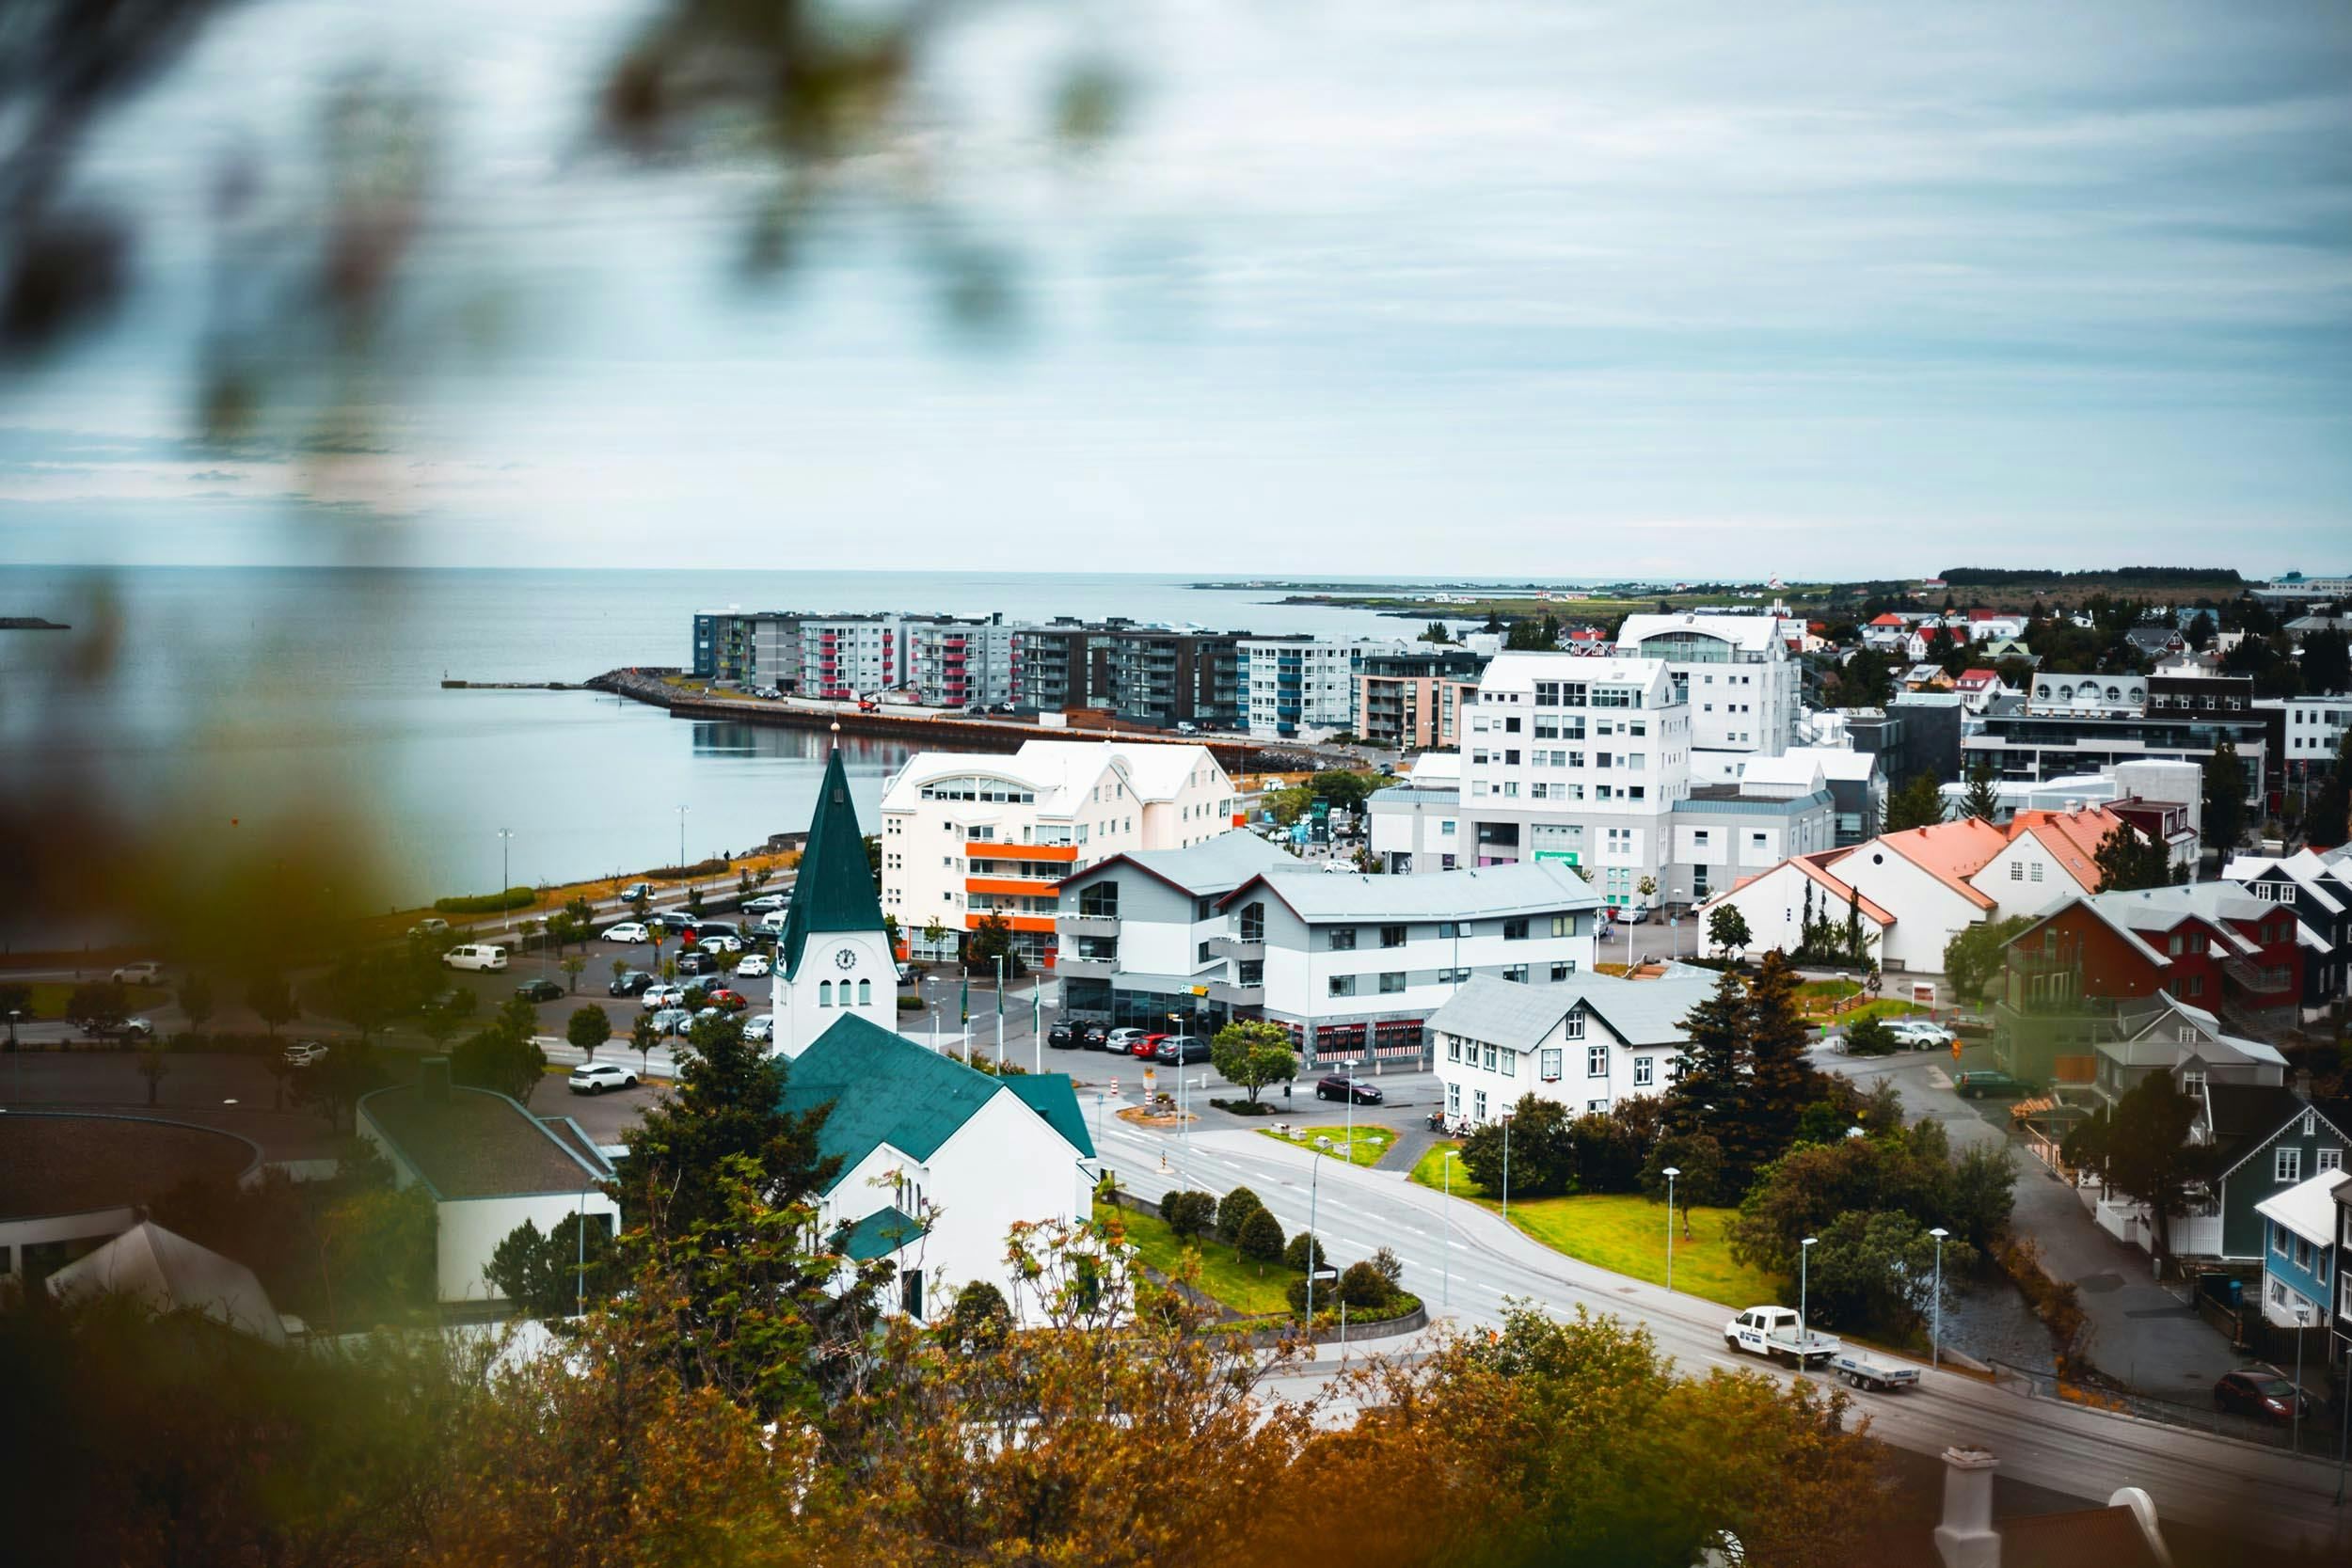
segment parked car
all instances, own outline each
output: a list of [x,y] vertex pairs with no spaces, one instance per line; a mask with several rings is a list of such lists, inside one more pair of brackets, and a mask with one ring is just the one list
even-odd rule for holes
[[1048,1028],[1045,1044],[1054,1049],[1074,1049],[1080,1044],[1081,1031],[1071,1020],[1060,1019]]
[[701,950],[713,954],[740,954],[746,945],[740,938],[726,933],[710,934],[698,933],[693,945]]
[[787,895],[781,894],[769,894],[756,896],[742,903],[740,907],[743,911],[753,913],[783,910],[787,908],[788,901]]
[[157,985],[162,981],[162,967],[158,959],[140,960],[114,969],[111,977],[116,984]]
[[898,985],[903,986],[913,983],[914,975],[912,966],[905,962],[898,962],[895,967],[896,977]]
[[1618,918],[1628,924],[1637,925],[1649,923],[1652,911],[1645,906],[1631,906],[1618,911]]
[[1953,1081],[1955,1090],[1962,1099],[1976,1099],[1989,1097],[2016,1097],[2030,1093],[2032,1085],[2003,1071],[1993,1069],[1973,1069],[1955,1074]]
[[301,1041],[287,1047],[282,1057],[288,1065],[294,1068],[305,1068],[325,1060],[328,1053],[327,1047],[317,1041]]
[[712,939],[721,937],[740,939],[743,933],[740,926],[736,922],[721,919],[697,917],[686,927],[696,943],[707,945]]
[[407,929],[406,935],[413,940],[447,933],[451,928],[449,921],[438,917],[426,917],[412,925]]
[[1351,1100],[1356,1103],[1383,1103],[1385,1095],[1379,1086],[1364,1080],[1342,1074],[1332,1074],[1320,1079],[1316,1086],[1317,1100]]
[[566,993],[563,986],[549,978],[538,977],[524,983],[516,988],[516,995],[528,1002],[536,1003],[562,999]]
[[771,974],[771,960],[765,954],[755,952],[744,956],[735,969],[735,975],[739,978],[762,977]]
[[1161,1063],[1185,1065],[1209,1059],[1211,1053],[1209,1043],[1197,1036],[1168,1036],[1160,1040],[1154,1052],[1154,1058]]
[[74,1020],[74,1028],[87,1038],[99,1039],[118,1037],[134,1040],[145,1040],[154,1037],[155,1027],[151,1020],[134,1016],[116,1022],[93,1020]]
[[2223,1413],[2241,1414],[2270,1422],[2290,1423],[2296,1416],[2298,1403],[2301,1417],[2308,1421],[2313,1414],[2312,1401],[2276,1367],[2259,1362],[2225,1373],[2213,1387],[2216,1408]]
[[690,947],[678,955],[675,960],[676,973],[680,975],[705,975],[716,973],[719,967],[714,956],[707,950]]
[[707,1006],[722,1008],[729,1012],[739,1012],[749,1009],[748,1000],[733,990],[721,986],[706,992],[705,999]]
[[773,1027],[773,1014],[762,1013],[750,1018],[744,1025],[742,1037],[749,1043],[765,1043],[771,1038]]
[[575,1094],[598,1095],[610,1089],[635,1087],[639,1081],[635,1074],[614,1063],[585,1063],[574,1069],[568,1076],[567,1086]]
[[1104,1050],[1107,1048],[1108,1029],[1099,1022],[1081,1021],[1074,1025],[1078,1043],[1081,1048],[1089,1050]]
[[1189,721],[1179,721],[1175,727],[1175,731],[1178,735],[1188,736],[1198,735],[1200,731],[1196,723]]
[[637,970],[627,970],[611,981],[608,988],[609,994],[616,997],[641,995],[659,983],[657,976],[648,972]]
[[1164,1033],[1144,1033],[1130,1048],[1130,1053],[1139,1059],[1152,1059],[1155,1055],[1160,1043],[1168,1037]]
[[1951,1030],[1928,1020],[1912,1019],[1887,1021],[1887,1028],[1898,1039],[1915,1049],[1929,1049],[1948,1047],[1956,1037]]
[[1121,1027],[1110,1031],[1105,1040],[1104,1049],[1115,1053],[1133,1054],[1136,1044],[1146,1038],[1148,1032],[1140,1028]]
[[603,940],[628,944],[643,944],[650,941],[650,931],[645,924],[635,921],[626,921],[614,925],[607,928],[601,933]]
[[484,972],[502,972],[508,967],[508,956],[503,948],[490,944],[462,944],[452,948],[442,956],[442,963],[453,969]]
[[685,988],[673,984],[657,984],[644,990],[641,996],[641,1006],[648,1012],[683,1005]]
[[652,1015],[651,1022],[658,1034],[664,1037],[682,1036],[691,1024],[694,1015],[682,1006],[671,1006],[656,1010]]

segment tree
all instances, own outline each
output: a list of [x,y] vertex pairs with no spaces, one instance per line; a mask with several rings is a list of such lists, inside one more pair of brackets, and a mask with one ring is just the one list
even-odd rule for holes
[[183,977],[178,989],[178,998],[182,1010],[187,1018],[191,1033],[202,1034],[215,1010],[215,1001],[213,984],[209,977],[198,971],[190,971]]
[[2170,1258],[2169,1221],[2186,1212],[2193,1191],[2215,1173],[2214,1145],[2190,1145],[2188,1137],[2198,1102],[2181,1092],[2169,1072],[2156,1071],[2128,1091],[2108,1113],[2078,1122],[2063,1141],[2062,1155],[2068,1164],[2097,1172],[2107,1185],[2147,1207],[2153,1219],[2150,1248],[2158,1260]]
[[[1825,1322],[1856,1327],[1872,1326],[1899,1335],[1915,1331],[1931,1310],[1936,1275],[1936,1244],[1923,1225],[1905,1212],[1846,1212],[1821,1229],[1806,1268],[1810,1306]],[[1944,1247],[1943,1264],[1947,1276],[1963,1271],[1976,1260],[1973,1247],[1954,1239]]]
[[1488,1193],[1502,1193],[1507,1161],[1509,1193],[1516,1196],[1534,1197],[1565,1193],[1575,1174],[1575,1153],[1566,1107],[1561,1102],[1529,1093],[1509,1109],[1507,1129],[1503,1118],[1476,1126],[1463,1143],[1461,1158],[1465,1170]]
[[152,1106],[157,1103],[160,1082],[170,1071],[170,1064],[165,1048],[160,1041],[151,1040],[138,1047],[137,1069],[147,1085],[147,1104]]
[[2202,828],[2205,844],[2220,851],[2225,856],[2241,846],[2245,835],[2248,783],[2245,769],[2233,742],[2223,739],[2203,768]]
[[1747,986],[1736,973],[1722,973],[1711,994],[1696,1006],[1681,1023],[1685,1037],[1680,1071],[1665,1095],[1664,1124],[1671,1132],[1715,1132],[1724,1125],[1739,1094]]
[[1725,1166],[1722,1146],[1716,1138],[1703,1132],[1668,1135],[1654,1148],[1641,1169],[1641,1191],[1654,1202],[1667,1201],[1670,1182],[1664,1173],[1670,1167],[1677,1172],[1672,1180],[1672,1196],[1681,1212],[1684,1239],[1691,1239],[1690,1210],[1694,1206],[1717,1206],[1730,1196],[1724,1188]]
[[527,1104],[545,1073],[548,1059],[534,1037],[536,1020],[530,1005],[516,997],[503,1006],[486,1027],[463,1040],[449,1055],[453,1083],[491,1090]]
[[934,916],[927,921],[922,931],[927,952],[939,956],[947,935],[946,929],[942,922]]
[[602,1302],[611,1292],[615,1243],[602,1221],[583,1224],[580,1214],[566,1215],[543,1235],[529,1218],[498,1244],[484,1271],[485,1279],[505,1298],[533,1319],[561,1319],[573,1315],[584,1301]]
[[2304,824],[2307,845],[2313,849],[2332,848],[2352,839],[2352,732],[2348,732],[2341,743],[2332,768],[2313,800]]
[[2100,875],[2099,892],[2119,892],[2167,886],[2171,880],[2171,864],[2165,847],[2129,823],[2120,821],[2102,839],[2094,851],[2094,864]]
[[641,1077],[649,1075],[649,1052],[660,1043],[660,1034],[648,1015],[641,1011],[632,1022],[630,1031],[630,1045],[641,1052]]
[[1769,952],[1749,986],[1742,1013],[1744,1083],[1725,1132],[1717,1133],[1735,1179],[1741,1180],[1787,1148],[1805,1106],[1820,1097],[1820,1082],[1807,1061],[1808,1031],[1797,1006],[1799,978],[1782,953]]
[[437,1209],[432,1196],[421,1182],[403,1188],[383,1185],[356,1191],[333,1204],[322,1217],[323,1272],[328,1280],[332,1322],[379,1323],[433,1308],[437,1296]]
[[2005,971],[2007,946],[2040,918],[2036,916],[2018,915],[1993,922],[1972,924],[1960,928],[1947,942],[1944,956],[1946,974],[1959,998],[1968,1001],[1983,1001],[1989,988]]
[[2191,620],[2184,634],[2185,641],[2192,650],[2201,652],[2211,646],[2217,636],[2215,618],[2210,610],[2201,609]]
[[1574,1163],[1574,1191],[1595,1194],[1627,1193],[1636,1190],[1643,1163],[1655,1138],[1654,1127],[1647,1137],[1620,1111],[1640,1103],[1655,1113],[1655,1097],[1642,1096],[1620,1101],[1610,1113],[1588,1113],[1574,1119],[1569,1126]]
[[1889,797],[1883,832],[1890,834],[1913,829],[1936,825],[1945,820],[1944,806],[1938,784],[1933,774],[1923,772],[1916,775]]
[[1454,640],[1443,621],[1433,620],[1428,622],[1417,640],[1422,642],[1436,644],[1451,644]]
[[1236,1020],[1220,1029],[1211,1043],[1211,1064],[1217,1073],[1248,1094],[1249,1103],[1256,1104],[1261,1090],[1274,1084],[1295,1080],[1299,1060],[1291,1049],[1289,1031],[1283,1026],[1270,1022]]
[[1981,763],[1968,774],[1967,788],[1960,806],[1960,815],[1964,817],[1990,822],[1996,820],[2000,808],[1995,773],[1989,763]]
[[315,1107],[326,1117],[330,1130],[341,1132],[350,1126],[353,1109],[359,1098],[389,1082],[371,1042],[364,1038],[337,1040],[328,1046],[326,1056],[305,1069],[293,1080],[295,1102]]
[[1881,707],[1884,705],[1892,686],[1892,676],[1887,659],[1873,648],[1862,647],[1853,651],[1839,669],[1834,695],[1836,706],[1846,709]]
[[1237,1252],[1241,1258],[1258,1263],[1263,1275],[1264,1263],[1280,1261],[1283,1254],[1285,1240],[1281,1225],[1271,1212],[1262,1207],[1251,1212],[1242,1227],[1237,1243]]
[[567,1020],[566,1032],[567,1042],[581,1051],[586,1061],[593,1062],[596,1050],[611,1038],[613,1032],[609,1015],[602,1006],[592,1004],[577,1008]]
[[998,1287],[983,1279],[967,1282],[958,1291],[948,1315],[940,1326],[941,1338],[960,1347],[990,1348],[1001,1344],[1014,1324],[1009,1307]]
[[1251,1214],[1263,1208],[1262,1201],[1247,1186],[1236,1186],[1224,1196],[1217,1207],[1216,1227],[1219,1237],[1230,1244],[1238,1246],[1242,1231]]
[[1164,1196],[1160,1205],[1160,1214],[1171,1233],[1180,1241],[1209,1233],[1216,1225],[1217,1202],[1214,1195],[1197,1190],[1177,1189]]
[[2004,1144],[1972,1144],[1956,1158],[1945,1198],[1944,1222],[1956,1235],[1980,1250],[1990,1245],[1993,1238],[2008,1225],[2013,1209],[2017,1162],[2011,1150]]
[[1391,1284],[1370,1261],[1358,1261],[1343,1272],[1337,1283],[1338,1299],[1351,1308],[1375,1309],[1386,1305],[1394,1293]]
[[77,985],[67,998],[66,1016],[87,1033],[107,1033],[119,1028],[129,1016],[128,995],[123,987],[110,980],[87,982]]
[[414,975],[398,958],[386,952],[345,956],[327,975],[324,990],[327,1008],[357,1029],[362,1039],[371,1042],[392,1020],[409,1009],[416,1000]]
[[1727,902],[1719,905],[1709,913],[1707,929],[1709,942],[1720,953],[1742,954],[1753,940],[1753,935],[1741,911],[1736,906]]
[[1291,1237],[1284,1249],[1283,1264],[1292,1271],[1303,1274],[1327,1267],[1329,1262],[1327,1254],[1311,1232],[1302,1229]]
[[585,958],[577,954],[563,957],[558,965],[566,976],[566,994],[576,994],[579,977],[587,965]]
[[1327,769],[1314,773],[1306,785],[1311,794],[1327,800],[1333,809],[1359,813],[1371,796],[1390,781],[1381,774],[1343,769]]
[[971,970],[990,972],[1001,957],[1004,961],[1003,973],[1008,979],[1026,973],[1009,921],[1000,913],[984,913],[966,936],[964,942],[965,962]]
[[249,979],[243,990],[246,1006],[262,1021],[268,1035],[274,1039],[278,1027],[299,1015],[293,990],[282,974],[276,971],[265,971]]
[[1846,1028],[1843,1049],[1847,1054],[1863,1057],[1877,1057],[1893,1053],[1900,1044],[1883,1020],[1874,1015],[1866,1017]]

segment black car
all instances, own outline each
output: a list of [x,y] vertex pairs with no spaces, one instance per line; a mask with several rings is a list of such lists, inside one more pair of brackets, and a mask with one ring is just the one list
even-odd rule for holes
[[1047,1046],[1057,1049],[1076,1049],[1081,1044],[1081,1030],[1069,1020],[1057,1020],[1048,1030],[1046,1039]]
[[1318,1080],[1315,1092],[1318,1100],[1351,1100],[1357,1103],[1375,1104],[1384,1102],[1384,1093],[1377,1085],[1359,1079],[1353,1079],[1345,1075],[1334,1074]]
[[2252,1364],[2224,1374],[2216,1384],[2214,1393],[2216,1406],[2218,1411],[2245,1415],[2266,1421],[2288,1423],[2294,1419],[2299,1402],[2301,1415],[2308,1419],[2312,1414],[2311,1399],[2276,1368],[2266,1364]]
[[613,979],[608,987],[609,994],[616,997],[640,995],[659,982],[657,976],[645,971],[628,970]]
[[1077,1033],[1077,1043],[1081,1048],[1090,1050],[1107,1050],[1108,1029],[1104,1024],[1089,1022],[1080,1022],[1075,1026]]
[[1162,1040],[1154,1052],[1154,1059],[1161,1064],[1184,1065],[1208,1060],[1212,1054],[1207,1041],[1197,1037],[1184,1036],[1170,1036]]
[[516,987],[516,994],[526,1001],[535,1003],[560,999],[565,995],[564,987],[549,979],[542,977],[533,979]]
[[675,962],[676,974],[681,977],[710,974],[718,972],[719,968],[715,955],[699,948],[689,948],[677,955]]

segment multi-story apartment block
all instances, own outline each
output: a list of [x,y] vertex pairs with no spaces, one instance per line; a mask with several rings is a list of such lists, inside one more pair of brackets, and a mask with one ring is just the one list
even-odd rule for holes
[[1663,660],[1676,695],[1688,703],[1695,773],[1709,781],[1731,777],[1730,760],[1742,754],[1777,755],[1790,744],[1801,704],[1801,668],[1789,652],[1788,638],[1802,626],[1775,615],[1681,614],[1629,614],[1620,629],[1615,646],[1622,656]]
[[1492,1123],[1528,1095],[1564,1104],[1572,1116],[1608,1112],[1621,1099],[1662,1094],[1677,1076],[1687,1036],[1683,1022],[1718,982],[1710,973],[1677,964],[1666,976],[1632,980],[1585,973],[1561,984],[1518,986],[1489,976],[1474,977],[1428,1021],[1448,1122]]
[[1029,741],[1011,756],[944,752],[918,752],[886,782],[880,816],[883,911],[896,919],[910,955],[929,958],[952,958],[984,915],[1003,916],[1025,960],[1040,968],[1056,963],[1057,889],[1072,871],[1127,850],[1186,848],[1227,832],[1235,824],[1239,808],[1232,780],[1206,748],[1180,744]]
[[[1999,779],[2028,783],[2099,771],[2120,762],[2167,760],[2205,764],[2225,740],[2233,744],[2248,778],[2248,800],[2262,799],[2274,754],[2269,731],[2283,716],[2252,708],[2250,691],[2210,688],[2204,678],[2102,674],[2074,674],[2037,671],[2022,698],[1994,700],[1961,742],[1963,773],[1986,763]],[[2167,691],[2153,691],[2155,681],[2168,681]]]
[[1060,618],[1043,625],[1023,627],[1022,679],[1014,699],[1043,711],[1101,707],[1130,722],[1166,727],[1188,722],[1203,728],[1236,729],[1243,715],[1238,635],[1141,626],[1116,619],[1097,626]]
[[907,619],[893,614],[803,619],[800,625],[801,662],[799,691],[804,695],[839,700],[872,695],[908,686],[911,673]]
[[1239,641],[1240,675],[1246,693],[1244,719],[1253,737],[1320,740],[1338,734],[1358,732],[1359,678],[1368,657],[1404,653],[1404,641],[1293,637],[1245,638]]
[[777,611],[749,612],[733,610],[699,613],[693,617],[692,646],[690,673],[700,678],[749,687],[772,686],[790,690],[798,684],[798,616]]
[[1464,649],[1367,656],[1359,676],[1359,692],[1356,705],[1358,733],[1367,742],[1413,750],[1452,747],[1459,743],[1459,719],[1463,707],[1473,700],[1487,657]]
[[1022,684],[1026,628],[1007,625],[1000,614],[978,620],[946,619],[909,623],[905,632],[910,647],[910,685],[924,704],[950,707],[1016,702]]
[[1062,963],[1071,1009],[1116,1023],[1169,1027],[1168,1012],[1204,1035],[1234,1016],[1283,1022],[1311,1061],[1418,1061],[1425,1055],[1425,1022],[1470,978],[1480,974],[1542,987],[1589,973],[1595,957],[1597,898],[1574,872],[1551,863],[1404,876],[1320,873],[1285,856],[1217,893],[1266,851],[1214,842],[1175,855],[1120,857],[1080,872],[1062,884],[1063,927],[1074,945]]
[[2278,755],[2283,784],[2293,789],[2313,771],[2323,774],[2333,766],[2346,730],[2352,727],[2352,695],[2339,694],[2281,699],[2255,699],[2256,708],[2280,714],[2282,744]]

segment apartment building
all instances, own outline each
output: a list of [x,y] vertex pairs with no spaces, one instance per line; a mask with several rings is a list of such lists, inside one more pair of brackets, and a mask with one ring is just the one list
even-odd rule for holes
[[1336,639],[1303,636],[1244,638],[1238,641],[1239,676],[1245,694],[1245,719],[1249,734],[1258,738],[1318,740],[1358,730],[1359,678],[1368,656],[1402,654],[1407,648],[1403,640]]
[[698,678],[750,687],[773,686],[787,689],[797,684],[799,659],[798,617],[779,611],[749,612],[732,610],[697,613],[692,618],[691,650],[688,670]]
[[1025,627],[1006,624],[1000,614],[979,619],[946,619],[909,623],[905,632],[909,644],[909,683],[923,703],[946,708],[1016,702],[1021,691],[1025,643]]
[[1987,764],[1998,779],[2024,783],[2096,772],[2120,763],[2159,759],[2204,765],[2225,740],[2233,744],[2248,777],[2248,800],[2261,800],[2273,765],[2272,725],[2282,725],[2282,714],[2252,708],[2250,691],[2210,686],[2208,678],[2056,673],[2037,671],[2021,697],[1996,699],[1961,741],[1963,774]]
[[1473,701],[1487,657],[1460,647],[1367,657],[1358,676],[1357,732],[1368,743],[1417,751],[1459,745],[1459,719],[1465,705]]
[[1025,961],[1038,968],[1056,963],[1058,886],[1072,872],[1124,851],[1184,848],[1224,833],[1237,822],[1240,807],[1232,780],[1207,749],[1193,745],[1032,740],[1012,755],[918,752],[886,782],[880,814],[883,912],[896,918],[908,954],[928,959],[952,958],[983,915],[1003,915]]
[[2290,785],[2298,784],[2314,769],[2323,774],[2333,766],[2346,730],[2352,727],[2352,694],[2254,700],[2257,710],[2279,713],[2282,745],[2278,754],[2283,780]]
[[1459,855],[1459,810],[1461,796],[1461,756],[1460,752],[1426,752],[1413,760],[1409,776],[1403,783],[1374,792],[1367,803],[1368,848],[1385,871],[1398,875],[1454,869]]
[[1014,700],[1044,711],[1101,707],[1132,723],[1166,727],[1186,722],[1204,728],[1235,729],[1244,721],[1238,634],[1142,626],[1116,618],[1100,625],[1061,618],[1023,628],[1022,679]]
[[1529,1095],[1564,1104],[1572,1116],[1607,1113],[1622,1099],[1661,1094],[1678,1076],[1687,1036],[1683,1021],[1714,990],[1718,977],[1710,972],[1676,964],[1663,976],[1632,979],[1585,973],[1557,985],[1517,985],[1490,976],[1473,977],[1428,1021],[1447,1120],[1488,1125]]
[[1691,744],[1697,774],[1708,779],[1727,778],[1729,758],[1744,754],[1776,756],[1791,743],[1801,705],[1801,670],[1788,644],[1799,626],[1775,615],[1679,614],[1629,614],[1619,631],[1615,648],[1621,656],[1663,661],[1675,693],[1690,706]]

